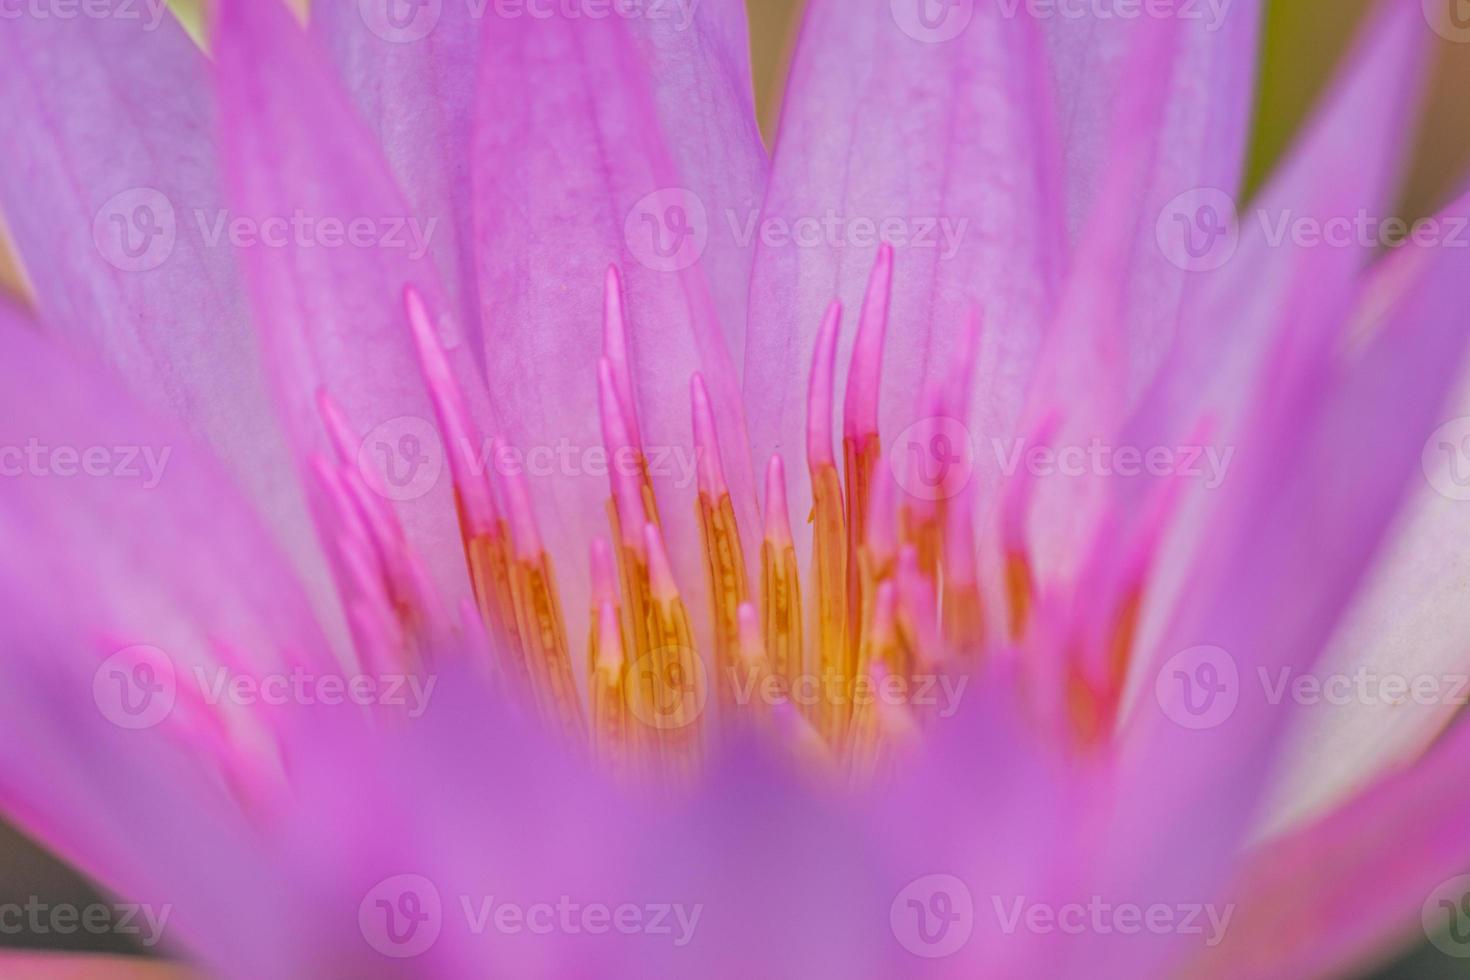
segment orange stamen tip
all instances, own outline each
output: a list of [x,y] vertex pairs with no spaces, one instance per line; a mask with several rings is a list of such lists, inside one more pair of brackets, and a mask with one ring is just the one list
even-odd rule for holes
[[696,372],[691,379],[691,394],[693,425],[696,453],[698,478],[701,491],[716,500],[728,492],[724,474],[716,428],[708,390],[702,374]]
[[645,524],[643,530],[644,544],[646,549],[650,588],[652,594],[661,600],[670,601],[678,598],[678,589],[658,527],[651,522]]
[[819,332],[811,368],[808,401],[807,453],[809,466],[814,469],[835,463],[833,447],[833,402],[836,347],[841,320],[842,304],[835,299],[829,307]]
[[766,538],[773,546],[786,547],[791,545],[792,539],[787,498],[784,464],[778,453],[772,456],[768,464],[766,474],[766,500],[764,533]]

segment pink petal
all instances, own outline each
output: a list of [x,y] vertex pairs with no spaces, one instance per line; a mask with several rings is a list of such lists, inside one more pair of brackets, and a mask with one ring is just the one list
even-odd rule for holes
[[1113,128],[1117,106],[1129,96],[1129,60],[1140,37],[1159,26],[1157,16],[1112,17],[1095,6],[1075,8],[1062,15],[1060,4],[1042,19],[1056,94],[1059,128],[1064,149],[1068,223],[1074,237],[1080,236],[1097,208],[1108,205],[1141,218],[1132,228],[1132,256],[1123,286],[1130,351],[1129,388],[1136,393],[1150,378],[1167,346],[1191,284],[1189,275],[1169,262],[1156,246],[1154,219],[1179,196],[1203,188],[1217,188],[1234,195],[1241,189],[1256,91],[1258,42],[1261,31],[1262,0],[1243,0],[1221,4],[1176,5],[1163,16],[1163,27],[1173,34],[1173,54],[1148,81],[1162,100],[1163,111],[1144,131],[1127,134],[1128,146],[1150,156],[1145,179],[1129,188],[1126,200],[1106,199],[1120,148]]
[[[1462,895],[1439,889],[1470,863],[1470,844],[1463,829],[1470,818],[1470,782],[1466,778],[1467,729],[1461,728],[1413,766],[1384,774],[1345,805],[1312,824],[1258,848],[1235,879],[1236,920],[1224,943],[1194,964],[1199,977],[1284,978],[1337,975],[1383,957],[1431,925],[1449,924],[1436,896],[1457,903]],[[1422,918],[1426,910],[1439,918],[1427,923]]]
[[[1261,22],[1261,0],[1249,0],[1221,5],[1176,6],[1175,29],[1179,36],[1180,56],[1158,81],[1170,107],[1160,128],[1142,137],[1162,149],[1154,174],[1156,190],[1171,190],[1165,198],[1195,187],[1217,187],[1232,193],[1240,187],[1247,150],[1257,71],[1256,59]],[[1069,224],[1078,233],[1106,178],[1112,145],[1109,127],[1117,101],[1124,92],[1130,48],[1151,18],[1108,16],[1082,4],[1063,15],[1059,4],[1054,16],[1042,17],[1065,155]]]
[[[1424,258],[1428,269],[1421,287],[1405,295],[1363,349],[1344,354],[1299,332],[1277,348],[1278,381],[1249,430],[1240,435],[1240,450],[1227,498],[1168,626],[1147,662],[1119,761],[1115,833],[1150,840],[1157,858],[1141,860],[1135,851],[1123,865],[1108,857],[1099,862],[1153,901],[1199,901],[1218,894],[1232,855],[1250,830],[1288,724],[1296,717],[1292,698],[1273,699],[1262,679],[1280,668],[1310,672],[1371,567],[1419,463],[1423,442],[1463,361],[1466,339],[1458,324],[1459,255],[1445,252]],[[1206,644],[1213,673],[1200,673]],[[1324,305],[1328,298],[1316,293],[1302,302]],[[1213,698],[1200,688],[1209,680]]]
[[[94,350],[127,381],[135,395],[168,412],[217,449],[272,522],[307,579],[327,582],[297,481],[290,476],[289,455],[271,407],[233,253],[226,241],[211,240],[209,229],[224,211],[213,140],[214,119],[208,96],[206,59],[164,7],[139,4],[136,17],[23,17],[10,20],[0,40],[0,86],[15,96],[0,120],[0,137],[10,149],[0,179],[0,200],[35,287],[36,301],[49,330]],[[334,601],[327,590],[316,590],[317,607],[326,615]],[[151,30],[153,10],[163,17]]]
[[[758,241],[744,360],[746,395],[755,455],[759,460],[781,452],[792,477],[792,512],[804,516],[811,498],[802,459],[806,378],[824,313],[835,298],[849,311],[838,356],[838,397],[846,386],[852,339],[880,238],[894,244],[893,281],[880,404],[880,428],[889,444],[927,413],[921,391],[947,374],[956,360],[973,307],[981,308],[985,325],[975,429],[998,436],[1011,432],[1064,257],[1058,151],[1051,135],[1050,101],[1041,37],[1028,17],[1006,17],[994,3],[977,4],[966,27],[951,40],[930,44],[918,21],[901,26],[890,5],[815,0],[809,4],[791,75],[770,184],[758,223],[747,229]],[[811,530],[800,520],[795,531],[804,554]],[[983,475],[988,487],[996,479],[993,466]]]
[[[1364,243],[1333,249],[1273,237],[1282,217],[1323,221],[1360,212],[1385,213],[1392,199],[1398,162],[1415,118],[1424,32],[1416,13],[1394,3],[1364,34],[1325,100],[1280,169],[1240,219],[1238,245],[1220,238],[1222,265],[1202,270],[1166,358],[1118,439],[1119,445],[1147,448],[1205,444],[1221,456],[1239,446],[1238,435],[1251,406],[1272,389],[1283,329],[1291,318],[1325,344],[1356,314],[1364,267],[1372,261],[1374,251]],[[1167,611],[1184,578],[1183,572],[1228,493],[1202,491],[1197,480],[1191,482],[1174,535],[1158,562],[1152,608]],[[1140,512],[1148,497],[1123,484],[1113,503]],[[1363,133],[1379,134],[1364,144]],[[1066,538],[1054,535],[1053,549]]]
[[[108,888],[136,901],[178,905],[174,924],[163,937],[168,948],[210,948],[227,960],[254,945],[263,956],[275,941],[250,931],[260,913],[243,901],[239,921],[227,925],[196,910],[253,893],[272,872],[254,862],[253,832],[193,747],[185,694],[201,671],[220,667],[222,644],[239,652],[242,671],[331,670],[335,664],[292,572],[211,455],[180,430],[140,409],[101,371],[65,359],[7,309],[0,314],[0,445],[19,449],[5,452],[0,521],[0,645],[9,681],[0,692],[0,804],[12,821]],[[113,696],[110,671],[130,671],[126,650],[154,647],[153,678],[166,689],[173,678],[175,699],[136,701],[137,689]]]
[[346,91],[379,141],[393,174],[417,216],[439,222],[430,250],[470,351],[475,358],[483,357],[481,317],[475,275],[470,178],[475,80],[479,57],[479,27],[473,2],[454,2],[416,8],[407,23],[388,19],[391,3],[318,3],[311,12],[310,26],[338,66]]
[[[676,574],[687,595],[705,580],[695,514],[689,379],[698,370],[708,385],[727,476],[749,550],[758,526],[738,388],[701,256],[702,233],[682,239],[684,249],[662,256],[649,233],[660,221],[707,218],[711,241],[719,234],[724,197],[694,192],[721,172],[704,172],[687,143],[676,153],[662,137],[670,94],[651,91],[642,46],[622,18],[571,18],[559,8],[550,19],[487,18],[477,148],[476,208],[481,296],[490,323],[486,333],[488,379],[510,443],[523,452],[548,549],[556,560],[572,635],[583,635],[587,603],[587,544],[594,535],[605,536],[609,483],[599,422],[598,362],[603,346],[604,286],[610,264],[620,267],[624,276],[634,420],[648,455]],[[713,161],[743,158],[743,131],[722,135],[734,148],[704,150]],[[684,126],[701,112],[694,100],[667,123]],[[672,225],[663,228],[662,245],[682,240]],[[705,603],[691,596],[690,609],[699,613]],[[684,43],[694,45],[702,35],[696,29]]]
[[[428,563],[439,584],[453,601],[468,589],[443,440],[434,427],[403,302],[404,286],[415,285],[433,313],[473,417],[489,430],[483,387],[462,337],[457,312],[446,302],[429,245],[437,231],[433,216],[421,220],[403,199],[378,145],[310,39],[278,1],[221,3],[215,61],[222,147],[235,215],[256,223],[263,235],[238,247],[260,327],[272,383],[300,462],[314,453],[333,454],[317,410],[322,389],[336,400],[367,452],[382,450],[398,514],[413,547]],[[471,451],[487,457],[486,446]]]
[[629,19],[628,27],[639,45],[652,80],[652,94],[667,149],[684,187],[708,204],[711,237],[700,261],[736,371],[740,370],[747,326],[747,301],[755,246],[730,230],[731,212],[742,218],[760,209],[770,166],[756,122],[746,8],[742,0],[686,0],[648,9],[661,15]]

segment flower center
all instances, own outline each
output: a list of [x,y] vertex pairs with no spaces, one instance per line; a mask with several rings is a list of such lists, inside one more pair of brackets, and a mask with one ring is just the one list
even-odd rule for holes
[[[555,571],[541,540],[524,476],[514,467],[499,469],[495,487],[472,463],[475,430],[421,296],[410,286],[404,301],[429,392],[445,439],[474,604],[461,610],[458,627],[446,624],[389,508],[350,466],[354,436],[329,396],[321,395],[322,414],[345,463],[338,468],[321,459],[314,468],[336,512],[354,636],[369,659],[419,663],[441,633],[484,639],[501,679],[554,728],[622,776],[689,779],[711,737],[766,727],[856,779],[870,776],[941,712],[932,695],[941,679],[977,664],[988,642],[1020,647],[1035,616],[1039,595],[1022,528],[1031,493],[1023,480],[1002,500],[1000,582],[1005,622],[993,628],[983,612],[973,500],[964,486],[954,494],[899,495],[896,457],[886,464],[878,429],[878,400],[893,270],[892,251],[882,248],[870,278],[855,337],[845,396],[840,465],[834,451],[835,365],[843,308],[834,301],[818,333],[810,374],[806,447],[812,499],[807,605],[788,512],[785,461],[777,454],[767,462],[758,594],[753,594],[706,383],[698,373],[691,378],[691,410],[697,462],[697,502],[713,648],[705,662],[697,651],[688,607],[674,577],[639,427],[620,275],[610,268],[605,283],[603,348],[597,369],[598,403],[609,474],[608,535],[589,541],[592,583],[585,701],[578,692]],[[1073,649],[1064,670],[1065,710],[1081,743],[1099,742],[1116,720],[1143,592],[1137,583],[1124,594],[1098,657]],[[963,358],[948,378],[920,396],[929,419],[907,433],[921,445],[943,437],[940,424],[966,415],[979,335],[972,317]]]

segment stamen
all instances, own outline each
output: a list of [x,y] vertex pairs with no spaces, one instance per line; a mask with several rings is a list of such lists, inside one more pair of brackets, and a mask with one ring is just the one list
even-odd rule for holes
[[657,508],[647,459],[643,451],[643,444],[637,408],[636,390],[632,380],[632,360],[628,341],[627,318],[621,276],[615,265],[610,265],[605,279],[603,357],[609,363],[612,386],[626,430],[628,443],[633,449],[632,467],[636,470],[637,483],[641,488],[648,519],[658,522]]
[[[880,248],[867,288],[853,349],[847,383],[844,416],[844,475],[847,494],[848,538],[849,554],[856,554],[864,539],[864,529],[870,509],[869,498],[873,473],[881,457],[878,416],[883,354],[889,315],[894,250],[885,242]],[[853,615],[857,615],[856,600],[858,587],[857,568],[849,563],[849,597]]]
[[464,536],[468,538],[492,530],[496,522],[495,506],[483,473],[477,472],[473,455],[475,447],[480,445],[475,426],[469,416],[461,390],[453,374],[422,296],[411,284],[404,288],[404,301],[423,375],[444,439]]
[[641,447],[642,442],[630,367],[626,315],[621,277],[617,265],[610,265],[605,276],[604,303],[604,324],[602,357],[608,361],[618,401],[631,443]]
[[610,548],[605,538],[598,537],[593,539],[591,547],[592,590],[595,607],[604,602],[618,602],[618,585]]
[[896,577],[899,605],[899,621],[907,639],[905,655],[888,664],[893,674],[909,677],[915,669],[931,672],[943,661],[944,655],[937,633],[937,605],[933,582],[925,574],[920,566],[917,551],[913,546],[907,546],[900,552]]
[[[418,662],[421,652],[434,647],[433,637],[446,633],[447,624],[438,605],[437,591],[415,572],[415,565],[394,514],[385,508],[377,508],[354,463],[351,469],[335,466],[318,453],[309,460],[309,473],[313,476],[325,510],[318,518],[329,523],[323,535],[336,544],[337,569],[342,589],[379,608],[381,615],[395,622],[393,635],[400,638],[388,660],[389,670]],[[342,421],[343,431],[350,434],[350,428]]]
[[762,637],[760,617],[753,603],[744,602],[738,608],[738,655],[731,669],[738,672],[733,685],[737,691],[745,692],[747,700],[743,703],[730,705],[731,729],[769,725],[772,702],[768,698],[767,682],[771,676],[771,666]]
[[894,581],[885,581],[876,589],[863,634],[857,676],[865,678],[871,685],[860,699],[855,697],[854,715],[847,747],[847,757],[850,778],[857,782],[865,782],[872,779],[878,767],[881,735],[875,693],[881,690],[878,682],[888,675],[890,664],[901,658],[895,621],[897,599]]
[[511,580],[518,634],[522,639],[528,674],[544,717],[558,725],[574,745],[587,736],[581,702],[574,683],[563,617],[550,558],[543,548],[530,503],[524,475],[516,470],[504,474],[514,553]]
[[774,674],[782,679],[788,692],[795,685],[805,669],[800,574],[789,522],[783,463],[779,455],[773,455],[768,465],[766,484],[765,538],[762,545],[761,608],[764,643]]
[[644,525],[645,549],[647,555],[651,597],[648,616],[648,633],[651,646],[649,667],[637,681],[648,686],[649,698],[643,720],[654,718],[660,758],[665,771],[678,780],[687,780],[695,773],[701,754],[701,734],[699,725],[705,701],[703,673],[696,654],[686,609],[677,588],[658,527],[651,522]]
[[[1019,641],[1025,632],[1036,593],[1036,587],[1027,545],[1026,520],[1032,500],[1033,480],[1029,468],[1022,467],[1001,499],[1001,531],[1004,556],[1004,575],[1010,636],[1013,641]],[[1053,412],[1045,415],[1040,425],[1035,428],[1035,437],[1030,444],[1045,446],[1049,444],[1060,423],[1060,413]]]
[[616,605],[611,601],[602,601],[594,615],[589,646],[592,668],[589,674],[589,697],[594,755],[615,774],[623,774],[631,769],[633,745],[630,738],[626,684],[628,675],[628,667],[623,646],[620,619]]
[[943,546],[943,599],[942,603],[943,637],[946,647],[964,656],[974,656],[983,649],[985,634],[985,621],[976,560],[977,544],[970,493],[961,493],[947,514]]
[[702,531],[715,639],[716,690],[723,717],[733,717],[735,702],[734,680],[738,650],[738,610],[748,597],[743,548],[739,535],[733,503],[726,487],[718,442],[708,394],[702,376],[696,373],[691,384],[693,423],[699,468],[698,512]]
[[878,415],[883,353],[889,317],[894,255],[892,247],[885,242],[880,247],[869,279],[853,349],[846,393],[844,420],[844,436],[854,441],[878,435]]
[[842,312],[841,302],[834,300],[829,307],[819,331],[809,381],[807,433],[807,454],[809,467],[836,466],[833,451],[833,402],[836,347]]
[[598,391],[604,446],[608,456],[611,487],[615,508],[612,516],[625,546],[642,551],[641,528],[649,516],[644,506],[644,497],[638,474],[641,455],[631,437],[617,391],[614,369],[610,361],[604,358],[599,361]]
[[[832,450],[832,395],[836,344],[841,314],[841,303],[833,302],[822,325],[811,370],[808,424],[808,456],[813,498],[813,572],[817,610],[817,658],[822,690],[852,691],[855,654],[846,645],[847,574],[846,569],[847,534],[842,489]],[[839,694],[822,700],[816,721],[818,729],[831,745],[840,744],[850,717],[850,698]]]
[[[511,535],[517,559],[532,559],[544,551],[535,518],[524,473],[518,470],[507,468],[503,475]],[[496,447],[509,446],[502,440],[497,438],[492,442]]]
[[843,459],[847,525],[847,659],[851,664],[859,661],[866,602],[872,602],[871,583],[865,583],[861,555],[865,542],[873,478],[882,454],[878,425],[883,352],[888,322],[892,280],[893,250],[886,242],[879,249],[862,306],[848,374],[844,415]]
[[701,373],[695,373],[691,380],[692,419],[696,453],[697,471],[700,491],[712,499],[718,499],[728,492],[723,470],[723,465],[707,387]]

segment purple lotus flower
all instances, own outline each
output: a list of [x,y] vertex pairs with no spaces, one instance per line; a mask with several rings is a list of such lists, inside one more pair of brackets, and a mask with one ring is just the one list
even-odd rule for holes
[[[1387,223],[1431,32],[1414,0],[1384,0],[1286,161],[1248,204],[1239,200],[1261,4],[1153,5],[1134,17],[1012,0],[810,0],[772,160],[754,125],[743,3],[317,0],[305,30],[277,0],[218,2],[205,55],[171,18],[113,2],[72,18],[32,4],[0,29],[4,147],[0,197],[33,302],[0,310],[1,803],[6,817],[128,905],[142,942],[218,976],[1328,976],[1369,965],[1423,929],[1448,953],[1470,956],[1468,729],[1451,727],[1467,627],[1461,568],[1470,424],[1451,411],[1466,337],[1457,316],[1467,260],[1443,230],[1465,227],[1470,198],[1411,230]],[[61,969],[64,962],[23,956],[12,971]]]

